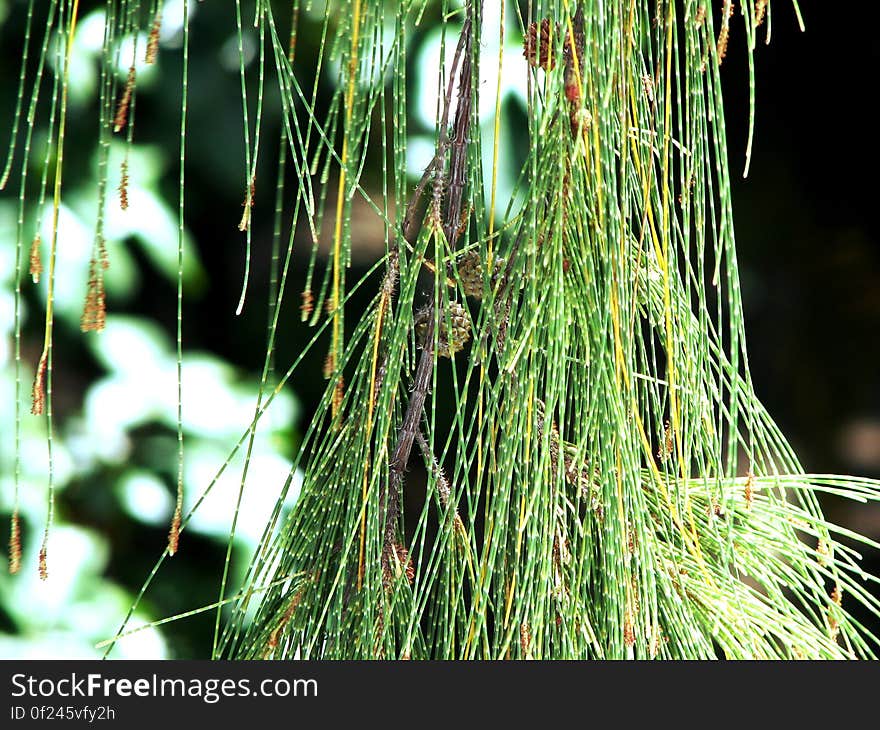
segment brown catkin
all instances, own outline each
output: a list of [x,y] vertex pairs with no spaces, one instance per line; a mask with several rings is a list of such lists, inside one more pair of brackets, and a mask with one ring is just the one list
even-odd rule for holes
[[716,47],[719,65],[725,57],[728,48],[730,25],[730,18],[733,14],[734,10],[734,3],[730,0],[726,0],[724,8],[722,11],[722,24]]
[[43,270],[41,259],[40,246],[41,248],[41,237],[38,233],[33,239],[30,252],[30,267],[29,272],[32,278],[34,284],[39,283],[40,277]]
[[103,276],[103,263],[93,257],[90,264],[90,276],[87,288],[85,303],[80,325],[82,332],[95,331],[100,331],[104,329],[106,321],[106,299]]
[[310,289],[307,289],[302,292],[302,303],[300,307],[301,315],[301,320],[305,321],[313,311],[314,307],[314,297]]
[[255,196],[255,181],[253,177],[246,191],[245,197],[242,205],[244,210],[238,226],[238,230],[244,232],[250,227],[251,213]]
[[271,633],[263,653],[263,659],[268,659],[277,647],[280,635],[291,619],[295,612],[301,601],[305,586],[304,586],[297,591],[292,600],[275,629]]
[[719,61],[719,65],[726,56],[729,38],[729,27],[725,24],[720,31],[717,46],[717,52]]
[[762,25],[765,19],[768,2],[768,0],[756,0],[755,5],[755,27]]
[[82,332],[97,331],[102,331],[106,323],[106,300],[103,285],[102,283],[94,288],[90,288],[87,292],[83,313],[81,317],[80,327]]
[[624,634],[624,641],[627,647],[632,647],[635,643],[636,639],[633,619],[631,607],[628,606],[625,612],[623,632]]
[[754,498],[755,484],[756,482],[755,477],[751,470],[749,470],[745,486],[744,495],[747,510],[751,510]]
[[667,420],[664,425],[663,442],[661,446],[658,450],[657,456],[662,462],[666,462],[672,454],[674,449],[674,445],[671,426],[669,421]]
[[338,414],[340,413],[345,393],[345,379],[340,375],[335,385],[333,395],[333,413]]
[[39,361],[36,372],[32,389],[32,402],[31,413],[34,415],[43,415],[45,408],[45,400],[46,398],[44,381],[47,363],[47,353],[44,351]]
[[129,205],[128,192],[129,179],[128,170],[128,160],[123,160],[120,167],[120,183],[118,187],[120,208],[124,211],[128,209]]
[[39,576],[42,581],[46,581],[48,579],[47,556],[47,549],[45,545],[40,549],[38,566],[39,571]]
[[169,555],[173,556],[177,552],[179,545],[179,541],[181,521],[181,508],[178,506],[175,510],[168,536],[168,545],[167,547]]
[[120,132],[127,124],[128,111],[133,90],[135,85],[136,73],[135,67],[133,64],[129,69],[125,87],[117,109],[116,115],[114,119],[114,132]]
[[829,612],[827,616],[827,621],[829,632],[830,637],[832,641],[836,641],[839,635],[839,623],[838,619]]
[[161,29],[161,12],[157,12],[150,31],[146,48],[145,59],[145,64],[155,64],[157,57],[159,40]]
[[826,540],[820,538],[817,545],[817,560],[820,566],[824,566],[828,565],[830,552],[830,548]]
[[98,241],[98,247],[99,261],[102,269],[107,270],[110,265],[109,257],[106,246],[106,243],[102,235]]
[[21,555],[22,551],[21,547],[20,524],[19,515],[16,509],[12,516],[9,545],[9,570],[10,574],[15,574],[19,572],[21,563]]
[[528,622],[523,622],[520,626],[520,644],[522,653],[524,658],[529,658],[531,655],[531,629]]

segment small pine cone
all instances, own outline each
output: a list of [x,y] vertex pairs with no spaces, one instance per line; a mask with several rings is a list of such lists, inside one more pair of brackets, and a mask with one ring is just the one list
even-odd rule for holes
[[461,303],[451,302],[449,307],[448,318],[450,326],[449,331],[447,328],[446,317],[441,318],[438,355],[444,357],[451,357],[457,352],[463,349],[471,337],[470,326],[470,319],[467,311]]
[[468,296],[472,296],[477,298],[481,298],[483,293],[483,267],[479,253],[477,250],[471,250],[463,255],[458,262],[457,269],[464,293]]
[[[439,357],[451,357],[457,352],[464,348],[471,336],[469,314],[461,303],[453,301],[449,305],[449,310],[441,314],[438,324],[439,332],[437,351]],[[425,335],[427,331],[427,318],[433,315],[429,307],[417,313],[416,318],[416,332],[419,346],[425,348]],[[450,327],[446,328],[448,320]]]
[[[472,249],[459,258],[457,270],[465,296],[471,296],[477,299],[482,299],[483,293],[483,278],[486,267],[478,251]],[[492,286],[503,273],[507,261],[503,258],[495,257],[493,265]]]

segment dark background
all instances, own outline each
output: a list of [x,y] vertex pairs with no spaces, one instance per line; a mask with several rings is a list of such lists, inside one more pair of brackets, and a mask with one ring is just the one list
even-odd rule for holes
[[[733,177],[733,209],[742,279],[751,371],[758,394],[794,446],[806,470],[880,476],[880,246],[874,171],[879,163],[872,79],[880,54],[872,29],[876,27],[877,9],[871,4],[848,5],[814,2],[801,3],[807,32],[800,33],[793,12],[786,2],[773,3],[773,34],[769,48],[761,43],[756,54],[756,133],[749,178],[742,180],[748,108],[745,58],[739,52],[725,60],[723,68],[728,135]],[[846,519],[876,537],[880,531],[880,515],[875,508],[859,506]]]
[[[733,190],[733,205],[751,373],[758,394],[796,450],[807,471],[880,477],[880,236],[874,174],[878,164],[874,74],[880,50],[874,4],[801,3],[807,33],[801,33],[788,1],[773,2],[772,44],[763,46],[765,27],[758,31],[755,141],[749,178],[742,180],[748,125],[748,81],[743,29],[737,16],[722,71]],[[255,216],[251,298],[243,317],[232,319],[242,277],[241,239],[230,234],[242,210],[240,106],[238,71],[218,73],[214,56],[191,53],[189,130],[210,129],[210,134],[189,134],[187,221],[200,250],[209,285],[187,293],[183,320],[185,347],[209,350],[250,371],[259,372],[265,349],[265,308],[270,216]],[[106,577],[136,591],[164,540],[164,531],[128,525],[123,514],[93,496],[101,483],[63,493],[60,508],[69,518],[112,536],[113,550]],[[221,565],[223,545],[193,536],[170,566],[153,600],[162,616],[216,600],[214,576]],[[17,80],[24,4],[18,1],[0,30],[0,141],[6,142]],[[139,108],[136,142],[157,142],[175,153],[180,100],[176,93],[145,94]],[[148,279],[126,309],[173,325],[176,304],[174,285],[142,262]],[[307,260],[302,253],[295,262],[283,316],[287,329],[279,345],[278,362],[289,363],[300,345],[299,300]],[[169,626],[177,656],[205,656],[209,651],[212,615]],[[234,29],[234,5],[197,14],[192,31],[199,44],[216,48]],[[880,508],[827,503],[830,518],[880,540]],[[319,357],[302,368],[294,389],[303,406],[301,424],[306,423],[324,387]],[[94,114],[72,123],[68,170],[88,164],[95,127]],[[275,189],[269,164],[257,182],[257,210],[271,211]],[[162,56],[163,89],[173,89],[179,78],[179,53]],[[82,385],[101,371],[85,355],[70,376]],[[267,98],[265,140],[277,139],[277,110],[272,93]],[[163,182],[163,191],[172,205],[176,199],[176,172]],[[37,344],[42,336],[38,322],[24,334]],[[306,54],[313,39],[304,34],[300,52]],[[865,568],[880,573],[876,557]],[[183,582],[186,596],[175,590]],[[360,277],[356,267],[348,280]]]

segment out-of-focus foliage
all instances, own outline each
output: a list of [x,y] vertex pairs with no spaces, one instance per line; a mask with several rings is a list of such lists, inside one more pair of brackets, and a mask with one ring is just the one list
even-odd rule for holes
[[[20,398],[21,453],[18,493],[23,551],[19,575],[0,574],[0,656],[100,657],[96,643],[115,633],[143,576],[142,566],[162,551],[174,506],[177,405],[177,366],[171,322],[151,305],[156,287],[172,296],[177,272],[177,218],[173,193],[164,185],[174,156],[158,144],[112,142],[103,168],[92,130],[105,14],[99,9],[82,17],[74,44],[70,76],[72,146],[58,222],[57,271],[53,295],[57,338],[54,391],[56,408],[52,450],[54,513],[47,548],[48,581],[39,580],[38,553],[47,515],[48,461],[45,420],[30,414],[32,383],[42,328],[48,276],[35,285],[27,273],[15,282],[18,205],[13,194],[0,197],[0,435],[0,523],[8,536],[16,489],[15,396]],[[191,509],[252,417],[259,377],[209,351],[186,348],[182,371],[183,429],[187,447],[185,509]],[[229,534],[239,483],[234,464],[217,484],[184,535],[191,549],[178,558],[183,591],[166,590],[140,608],[134,619],[143,623],[192,607],[191,599],[209,594],[203,573],[207,552],[218,561]],[[122,211],[115,197],[105,207],[103,235],[110,264],[104,278],[109,309],[104,332],[83,334],[79,332],[94,237],[100,175],[109,175],[108,188],[117,191],[124,157],[132,172],[127,188],[128,208]],[[270,484],[286,477],[296,440],[297,404],[290,391],[279,394],[257,437],[250,462],[254,483]],[[153,627],[121,641],[117,656],[139,658],[194,655],[200,639],[181,639],[186,627],[170,643],[164,629]],[[238,516],[235,550],[251,550],[261,534],[276,497],[256,487],[249,491]],[[30,241],[37,232],[46,241],[52,237],[52,201],[35,196],[25,201],[21,235]],[[188,295],[198,300],[209,284],[198,248],[189,233],[185,234],[183,279]],[[2,6],[4,40],[21,33],[24,7]],[[140,79],[145,100],[162,93],[162,78],[155,67],[143,66]],[[33,154],[28,163],[31,182],[51,174],[54,155]],[[21,364],[16,388],[15,285],[21,287]],[[35,126],[33,149],[47,149],[46,127]],[[14,99],[14,86],[4,70],[1,87],[4,100]],[[49,63],[45,83],[51,84],[60,67]],[[173,46],[174,21],[168,21]]]

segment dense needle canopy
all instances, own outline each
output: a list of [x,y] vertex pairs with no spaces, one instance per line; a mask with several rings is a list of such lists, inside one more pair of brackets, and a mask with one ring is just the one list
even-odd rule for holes
[[[872,578],[862,572],[846,531],[827,523],[818,505],[821,493],[873,501],[880,491],[870,479],[808,475],[756,397],[749,374],[736,253],[719,70],[729,42],[746,43],[750,53],[770,25],[769,3],[548,0],[503,4],[500,25],[487,25],[480,1],[327,2],[323,13],[296,0],[289,38],[268,1],[244,11],[260,38],[257,97],[241,57],[246,156],[241,230],[250,242],[256,169],[278,165],[276,244],[264,374],[253,420],[222,469],[250,442],[275,394],[296,378],[302,355],[290,364],[274,360],[276,331],[283,304],[296,295],[285,288],[298,221],[306,224],[314,243],[299,311],[315,330],[303,353],[323,348],[327,387],[285,485],[258,485],[279,491],[278,506],[240,586],[233,585],[227,557],[216,606],[215,656],[246,658],[826,658],[874,656],[878,642],[850,615],[850,605],[878,613]],[[433,153],[417,184],[408,175],[410,42],[432,24],[441,29],[444,65],[437,76]],[[359,232],[351,223],[354,202],[364,202],[385,228],[385,251],[365,277],[346,280]],[[520,30],[526,129],[507,125],[499,92],[511,27]],[[108,75],[102,135],[125,130],[136,84],[133,73],[122,83]],[[263,100],[271,93],[279,97],[284,119],[278,160],[268,158],[259,136]],[[102,327],[100,219],[83,330]],[[500,151],[514,146],[525,160],[508,200],[499,193]],[[131,3],[127,13],[108,12],[110,38],[141,26],[150,40],[157,9],[144,21]],[[315,59],[297,53],[297,33],[305,14],[319,17],[320,45]],[[317,88],[322,72],[337,81],[327,113],[317,114]],[[72,34],[77,4],[59,3],[50,20]],[[189,517],[179,512],[158,568],[176,549]],[[365,180],[365,161],[379,149],[383,164],[379,182]],[[302,475],[299,497],[289,514],[281,509],[297,469]],[[412,489],[414,465],[425,467],[427,490]],[[372,296],[365,312],[347,306],[355,293]],[[180,167],[181,238],[187,181]],[[481,82],[494,64],[498,88]],[[796,4],[778,3],[777,12],[799,13]],[[182,115],[181,162],[189,133]],[[494,103],[494,127],[480,123]],[[65,125],[60,89],[59,142]],[[499,55],[483,52],[490,38]],[[247,303],[247,273],[239,307]],[[184,16],[183,54],[189,42]]]

